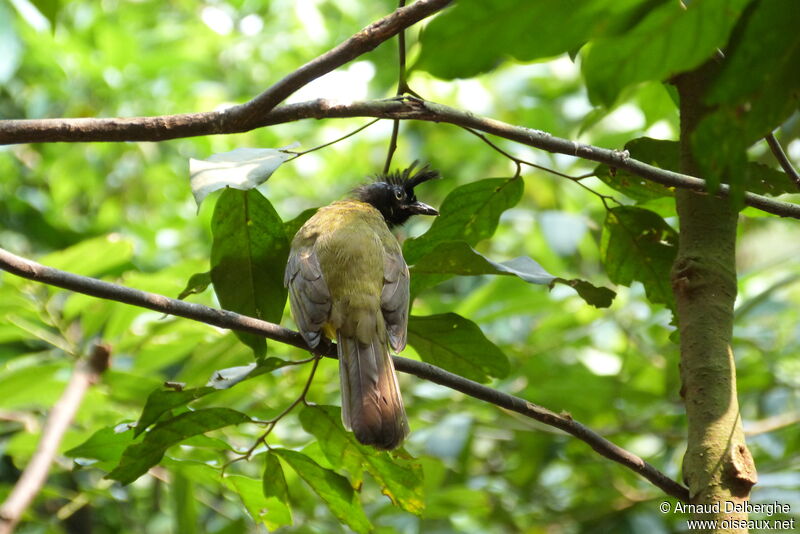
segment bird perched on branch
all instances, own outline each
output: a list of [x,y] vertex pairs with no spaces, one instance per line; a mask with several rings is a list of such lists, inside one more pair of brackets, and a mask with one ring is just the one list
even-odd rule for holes
[[399,244],[390,229],[405,222],[413,215],[439,215],[434,208],[417,200],[414,188],[424,182],[436,178],[440,175],[426,166],[414,173],[416,162],[406,170],[378,176],[375,182],[355,189],[352,198],[323,207],[302,226],[293,239],[284,281],[288,287],[292,314],[306,342],[313,348],[318,345],[322,336],[336,340],[339,359],[343,424],[361,443],[380,449],[395,449],[410,432],[389,349],[400,351],[405,347],[409,305],[409,273]]

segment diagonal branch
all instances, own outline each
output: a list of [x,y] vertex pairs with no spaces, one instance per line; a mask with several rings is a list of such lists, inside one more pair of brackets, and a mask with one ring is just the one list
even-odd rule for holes
[[[408,97],[341,104],[335,104],[322,99],[281,106],[260,117],[253,128],[292,122],[303,119],[370,117],[378,118],[443,122],[487,133],[550,152],[564,154],[609,165],[616,168],[625,169],[638,176],[669,187],[705,193],[709,189],[704,179],[659,168],[629,157],[627,153],[586,144],[555,136],[547,132],[514,125],[462,111],[443,105]],[[0,144],[31,142],[124,141],[152,141],[212,133],[233,133],[233,131],[209,130],[208,118],[194,118],[193,133],[177,135],[175,131],[165,131],[162,121],[168,117],[146,117],[126,119],[45,119],[0,121]],[[745,204],[775,215],[800,219],[800,205],[776,200],[746,191],[744,198]],[[730,196],[730,186],[722,183],[715,193],[720,196]]]
[[404,3],[393,13],[371,24],[339,45],[292,72],[252,100],[244,104],[224,111],[223,126],[227,124],[242,131],[250,129],[257,123],[260,117],[271,110],[290,95],[311,81],[327,73],[373,49],[383,42],[400,33],[406,28],[446,7],[453,0],[418,0],[410,6],[403,7]]
[[39,492],[46,480],[53,460],[63,437],[74,417],[88,388],[97,381],[109,364],[110,349],[107,345],[96,344],[88,360],[78,363],[62,395],[50,411],[35,453],[11,492],[0,507],[0,534],[11,534],[24,513]]
[[[204,112],[146,117],[102,119],[101,131],[97,131],[96,119],[47,119],[43,122],[33,123],[23,120],[0,121],[0,144],[49,141],[92,141],[93,133],[101,133],[106,136],[105,141],[158,141],[204,135],[239,133],[251,130],[259,126],[262,117],[293,93],[313,80],[372,50],[408,27],[446,7],[453,0],[418,0],[409,6],[400,8],[366,27],[337,46],[295,70],[248,102],[219,111]],[[20,125],[24,130],[31,128],[23,137],[18,137]]]
[[[253,333],[328,357],[336,358],[336,346],[326,341],[312,351],[299,333],[268,322],[227,311],[173,299],[164,296],[58,270],[15,255],[0,248],[0,268],[24,278],[97,297],[121,302],[195,320],[223,328]],[[634,454],[614,444],[597,433],[574,420],[568,415],[560,415],[525,400],[482,385],[427,363],[393,356],[396,369],[453,389],[473,397],[515,412],[561,430],[583,441],[600,454],[636,472],[669,495],[688,502],[689,494],[686,488]]]
[[765,137],[765,139],[773,154],[787,175],[793,180],[796,185],[800,188],[800,175],[794,167],[775,136],[776,135],[772,132]]

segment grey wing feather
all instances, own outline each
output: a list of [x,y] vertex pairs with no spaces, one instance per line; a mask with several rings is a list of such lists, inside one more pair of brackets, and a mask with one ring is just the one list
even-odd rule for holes
[[310,245],[293,250],[289,258],[285,272],[284,285],[289,288],[289,297],[292,314],[304,339],[313,348],[318,345],[321,335],[321,329],[329,317],[331,306],[331,297],[315,252]]
[[384,260],[384,284],[381,296],[381,307],[389,336],[390,345],[396,351],[400,351],[406,346],[406,340],[409,306],[409,270],[399,249],[394,252],[386,252]]

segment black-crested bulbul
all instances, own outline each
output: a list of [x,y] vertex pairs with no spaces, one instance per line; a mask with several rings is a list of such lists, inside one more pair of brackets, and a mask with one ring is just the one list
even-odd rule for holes
[[439,215],[435,209],[417,200],[413,189],[419,184],[438,177],[438,173],[425,167],[414,173],[413,165],[404,171],[379,176],[375,182],[355,189],[351,199],[336,202],[321,208],[302,226],[293,239],[284,282],[288,287],[292,314],[305,340],[313,348],[319,344],[321,336],[336,340],[339,359],[343,424],[362,443],[380,449],[395,449],[410,432],[389,349],[400,351],[405,347],[409,305],[409,274],[400,245],[390,229],[405,222],[413,215]]

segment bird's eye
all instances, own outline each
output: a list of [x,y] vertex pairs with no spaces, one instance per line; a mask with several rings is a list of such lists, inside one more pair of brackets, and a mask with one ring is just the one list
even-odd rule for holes
[[403,196],[403,192],[402,191],[398,189],[399,190],[395,190],[395,196],[397,200],[402,200]]

